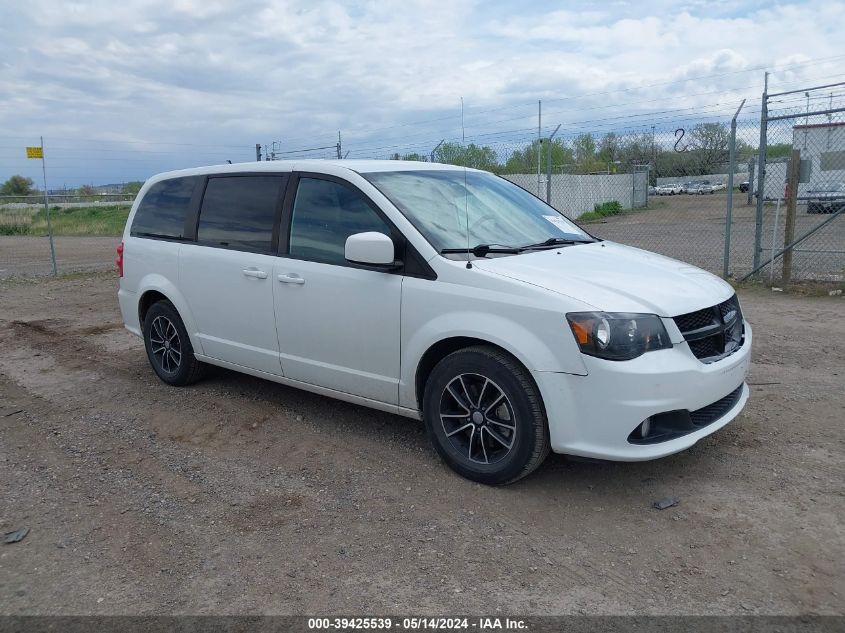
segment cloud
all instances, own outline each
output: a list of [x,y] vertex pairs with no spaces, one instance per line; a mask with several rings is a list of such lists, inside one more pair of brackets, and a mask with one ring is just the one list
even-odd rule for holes
[[[831,1],[778,4],[761,2],[611,3],[596,11],[593,4],[567,4],[567,9],[548,9],[545,3],[411,0],[396,2],[168,0],[78,1],[58,4],[48,0],[31,0],[0,8],[0,162],[0,182],[13,173],[35,173],[18,149],[44,135],[48,141],[51,175],[68,184],[142,178],[163,169],[252,158],[255,144],[279,140],[289,149],[332,145],[340,129],[353,156],[386,155],[389,148],[425,149],[444,137],[461,136],[460,97],[465,98],[465,129],[471,134],[502,134],[491,139],[520,140],[536,125],[536,101],[543,98],[547,123],[572,122],[688,107],[710,112],[714,103],[759,95],[760,72],[742,72],[762,66],[789,65],[841,54],[841,33],[845,31],[845,5]],[[842,60],[781,70],[772,75],[773,82],[800,82],[837,74]]]

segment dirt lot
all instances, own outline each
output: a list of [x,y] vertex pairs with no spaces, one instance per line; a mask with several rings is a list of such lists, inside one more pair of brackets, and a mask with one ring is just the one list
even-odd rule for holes
[[[231,613],[645,613],[845,613],[845,535],[843,531],[845,298],[800,298],[751,290],[740,295],[755,330],[752,400],[735,422],[683,454],[651,463],[620,464],[571,461],[555,455],[532,477],[506,488],[486,488],[458,478],[435,458],[420,423],[334,401],[224,370],[187,390],[162,385],[148,368],[141,344],[121,328],[112,275],[89,275],[73,279],[0,283],[0,526],[4,532],[25,526],[32,530],[22,542],[0,546],[0,613],[81,614]],[[679,496],[681,505],[662,511],[651,509],[651,502],[667,495]]]

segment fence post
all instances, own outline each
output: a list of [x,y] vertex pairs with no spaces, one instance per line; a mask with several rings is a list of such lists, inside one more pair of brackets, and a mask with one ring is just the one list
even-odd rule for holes
[[727,279],[729,274],[730,248],[732,221],[734,174],[736,165],[736,154],[735,150],[736,132],[736,123],[738,115],[745,103],[744,98],[731,121],[731,126],[729,152],[729,168],[727,188],[727,200],[725,238],[723,264],[723,278]]
[[549,137],[548,139],[547,158],[546,172],[547,176],[546,183],[546,203],[551,206],[551,188],[552,166],[552,155],[553,145],[552,140],[561,126],[559,123],[558,125]]
[[46,176],[46,164],[44,156],[44,146],[43,137],[40,137],[42,167],[44,186],[44,200],[45,212],[47,224],[51,257],[52,271],[53,275],[57,277],[57,266],[54,242],[50,213],[48,191]]
[[[786,214],[784,226],[784,249],[793,241],[795,224],[797,202],[800,173],[800,157],[801,153],[799,149],[793,149],[789,168],[788,179],[788,192]],[[793,252],[792,248],[788,248],[784,253],[783,258],[783,265],[782,284],[787,285],[791,280]]]
[[768,115],[767,111],[768,93],[768,72],[765,72],[764,91],[762,95],[759,145],[758,150],[757,196],[755,230],[755,237],[752,269],[758,269],[762,244],[763,212],[765,192],[766,155],[767,143],[767,123]]

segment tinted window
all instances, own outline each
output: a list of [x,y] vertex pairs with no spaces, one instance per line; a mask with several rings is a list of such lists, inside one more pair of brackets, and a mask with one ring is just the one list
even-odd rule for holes
[[197,235],[197,242],[253,252],[271,252],[273,231],[282,191],[283,181],[282,176],[238,176],[234,177],[215,177],[208,180],[200,212]]
[[183,234],[186,214],[196,185],[200,181],[200,177],[187,177],[165,180],[155,184],[147,191],[136,212],[130,234],[139,236],[158,237],[183,238]]
[[390,228],[369,205],[366,199],[355,189],[331,181],[309,178],[301,178],[299,184],[294,204],[290,237],[290,257],[334,264],[345,264],[345,242],[349,236],[358,233],[375,231],[390,236]]

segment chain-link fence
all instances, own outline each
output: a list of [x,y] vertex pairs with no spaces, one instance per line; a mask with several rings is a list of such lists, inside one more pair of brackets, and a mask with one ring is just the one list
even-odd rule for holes
[[773,281],[809,280],[842,282],[845,271],[845,220],[841,216],[845,206],[845,86],[838,84],[814,89],[793,91],[765,96],[760,128],[765,150],[756,156],[756,173],[753,183],[755,210],[756,241],[752,251],[752,271]]
[[[556,129],[550,133],[511,139],[503,133],[480,134],[473,142],[443,140],[425,150],[423,144],[392,145],[388,153],[352,151],[353,158],[389,158],[458,164],[496,172],[544,200],[597,236],[663,254],[727,277],[741,279],[751,275],[776,282],[809,280],[842,283],[845,278],[845,219],[839,218],[845,204],[845,83],[766,96],[760,104],[747,103],[731,120],[729,115],[641,122],[634,129]],[[59,272],[108,268],[113,265],[114,253],[132,195],[76,198],[51,194],[49,202]],[[0,198],[0,276],[48,274],[51,268],[44,197],[33,199]],[[796,184],[790,191],[790,176]]]
[[[53,251],[55,255],[57,273],[103,270],[113,266],[120,235],[134,197],[134,193],[118,194],[76,194],[65,192],[49,192],[46,208],[43,193],[36,195],[0,196],[0,278],[45,275],[53,273]],[[51,249],[50,238],[51,231],[53,244]]]

